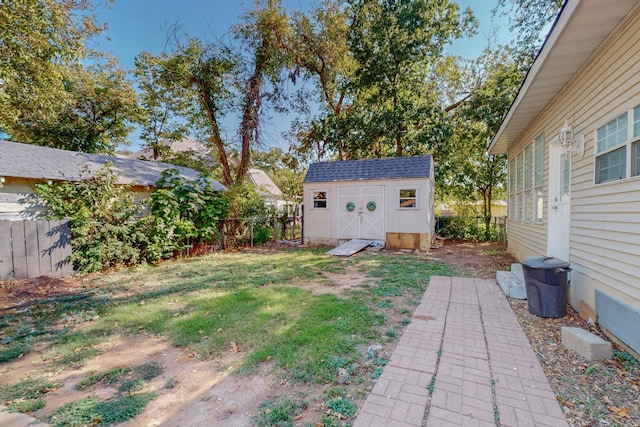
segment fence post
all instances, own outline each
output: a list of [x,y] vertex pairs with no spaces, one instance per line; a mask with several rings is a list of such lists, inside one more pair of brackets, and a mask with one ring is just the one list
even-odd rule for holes
[[250,246],[253,247],[254,245],[253,231],[254,227],[254,217],[250,218]]

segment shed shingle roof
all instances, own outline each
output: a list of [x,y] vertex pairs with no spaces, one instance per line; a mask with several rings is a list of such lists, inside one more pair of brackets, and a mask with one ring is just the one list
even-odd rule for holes
[[433,160],[430,154],[425,156],[401,157],[357,160],[327,162],[323,162],[311,164],[305,177],[304,182],[326,182],[368,180],[395,179],[418,178],[430,178],[431,170],[431,165]]
[[[198,178],[199,172],[192,169],[164,163],[120,158],[104,155],[83,153],[0,140],[0,176],[71,181],[82,179],[82,171],[86,165],[92,171],[97,170],[105,164],[109,162],[113,163],[112,170],[118,175],[117,184],[135,184],[143,186],[154,186],[164,170],[171,168],[177,169],[182,177],[193,181]],[[214,190],[226,190],[223,185],[214,181]]]

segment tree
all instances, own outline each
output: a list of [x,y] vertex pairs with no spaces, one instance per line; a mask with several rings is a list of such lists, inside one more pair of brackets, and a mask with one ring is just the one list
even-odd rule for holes
[[498,0],[497,4],[492,13],[497,14],[501,9],[503,15],[508,13],[511,17],[511,21],[509,29],[517,36],[515,42],[520,54],[527,58],[527,63],[530,63],[533,59],[540,46],[544,36],[543,31],[546,26],[550,24],[557,15],[565,0]]
[[[95,3],[89,0],[6,0],[0,3],[0,86],[0,131],[13,137],[16,126],[22,125],[27,118],[38,116],[44,119],[55,118],[58,111],[65,107],[72,99],[64,84],[69,65],[86,56],[84,41],[102,31],[103,27],[96,24],[96,20],[93,14]],[[111,0],[104,0],[109,4]]]
[[[289,28],[287,15],[281,10],[278,1],[269,0],[267,4],[260,3],[260,7],[246,14],[243,23],[233,30],[238,43],[233,47],[226,46],[220,42],[206,43],[191,37],[184,43],[178,42],[174,53],[156,59],[163,72],[158,80],[176,97],[184,101],[185,105],[182,111],[204,136],[203,140],[216,150],[221,168],[221,180],[229,187],[242,182],[247,174],[251,149],[259,144],[259,125],[263,102],[278,99],[281,94],[280,84],[288,56]],[[234,146],[223,138],[223,118],[234,114],[238,117],[239,161],[234,171],[229,160]],[[245,50],[238,50],[240,45]]]
[[441,157],[439,168],[443,173],[448,193],[459,201],[474,201],[479,199],[483,201],[483,216],[485,220],[485,238],[489,238],[491,215],[491,206],[495,196],[505,194],[506,160],[504,155],[489,155],[486,149],[491,138],[497,131],[516,94],[524,75],[523,67],[517,61],[512,49],[506,47],[496,50],[486,49],[480,57],[474,60],[460,72],[464,77],[459,81],[468,87],[459,88],[464,100],[453,105],[450,111],[454,130],[450,143],[448,154]]
[[[315,80],[325,108],[308,126],[299,126],[296,132],[302,147],[316,147],[321,155],[328,146],[341,159],[411,155],[431,152],[444,142],[447,135],[446,116],[443,106],[443,95],[439,90],[443,62],[448,62],[443,48],[449,42],[473,31],[475,23],[470,10],[460,13],[457,4],[447,1],[349,0],[344,7],[335,2],[326,2],[316,14],[315,20],[298,20],[297,30],[303,35],[297,59],[298,65],[307,71],[307,75]],[[335,9],[330,9],[326,4],[333,5]]]
[[[329,150],[336,151],[339,159],[344,159],[346,155],[344,143],[346,132],[343,125],[350,105],[348,94],[348,84],[352,81],[357,64],[350,53],[347,41],[349,27],[348,23],[350,7],[344,7],[341,1],[325,0],[310,15],[299,13],[293,16],[294,38],[295,76],[299,75],[315,83],[315,94],[321,106],[321,116],[305,122],[299,121],[295,123],[296,134],[300,145],[297,150],[304,153],[315,151],[318,158],[322,158]],[[306,96],[300,96],[300,103],[306,105],[307,93],[302,93]]]
[[139,90],[139,102],[142,109],[142,131],[140,137],[145,142],[144,146],[152,150],[152,160],[158,161],[171,156],[170,149],[170,142],[179,140],[187,134],[186,124],[178,118],[179,111],[184,108],[184,102],[181,98],[173,96],[167,88],[158,82],[162,71],[162,66],[160,61],[148,52],[142,52],[135,59],[135,67],[134,72]]
[[438,79],[442,77],[437,74],[438,64],[444,57],[444,48],[447,43],[473,29],[474,22],[470,11],[460,14],[456,3],[445,1],[434,1],[424,0],[408,2],[393,0],[376,1],[372,0],[352,0],[353,14],[350,27],[349,44],[358,65],[354,85],[354,101],[361,106],[362,132],[369,135],[367,139],[379,143],[379,155],[423,154],[426,147],[438,142],[433,140],[444,118],[437,86]]
[[127,144],[126,139],[133,127],[133,123],[139,121],[140,113],[137,104],[137,96],[131,84],[126,78],[125,72],[117,66],[116,60],[108,60],[104,63],[97,63],[84,68],[80,63],[66,68],[64,81],[66,104],[52,117],[42,116],[38,109],[23,111],[21,121],[14,125],[12,136],[23,142],[62,149],[94,153],[113,153],[120,144]]

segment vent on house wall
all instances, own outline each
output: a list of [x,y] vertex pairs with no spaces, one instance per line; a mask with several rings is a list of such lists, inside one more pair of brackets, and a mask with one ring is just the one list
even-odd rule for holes
[[640,311],[635,309],[627,304],[612,297],[596,289],[595,294],[596,311],[598,318],[598,322],[636,352],[640,352],[640,328],[637,327],[640,323]]

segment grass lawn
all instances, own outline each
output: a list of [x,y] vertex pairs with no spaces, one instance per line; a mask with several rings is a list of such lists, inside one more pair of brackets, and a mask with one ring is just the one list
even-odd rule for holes
[[[145,333],[159,336],[202,359],[219,359],[233,346],[240,355],[230,368],[238,375],[252,375],[265,360],[272,364],[276,375],[306,392],[306,398],[294,395],[265,400],[256,411],[253,421],[256,425],[293,425],[295,418],[310,405],[323,407],[321,425],[331,426],[347,424],[356,411],[354,401],[366,394],[386,363],[382,348],[392,344],[407,324],[426,287],[431,275],[452,275],[456,273],[451,267],[429,260],[418,254],[393,254],[386,252],[366,252],[345,260],[325,255],[323,250],[297,250],[214,253],[206,256],[123,270],[88,279],[82,291],[75,295],[8,312],[0,321],[0,366],[35,351],[44,352],[47,362],[47,368],[12,383],[0,382],[0,403],[21,411],[36,411],[46,405],[46,394],[65,385],[47,380],[54,372],[75,369],[101,354],[100,343],[118,336]],[[43,419],[55,425],[109,425],[137,416],[159,391],[148,388],[149,381],[162,372],[162,366],[142,365],[95,373],[80,382],[89,389],[97,382],[108,382],[116,389],[112,396],[103,399],[89,393],[84,399],[69,403]],[[348,272],[360,272],[366,278],[359,286],[340,290],[335,280]],[[337,291],[320,294],[312,292],[317,286]]]

